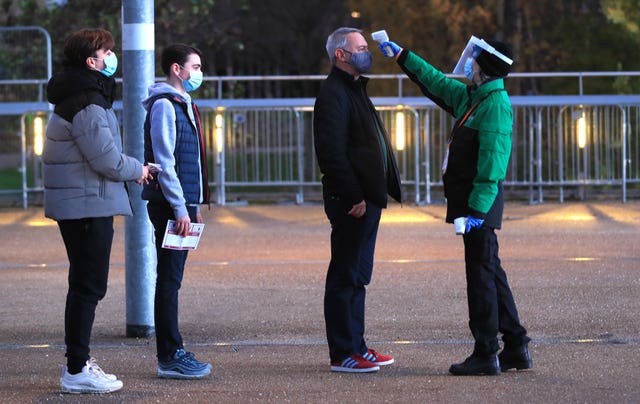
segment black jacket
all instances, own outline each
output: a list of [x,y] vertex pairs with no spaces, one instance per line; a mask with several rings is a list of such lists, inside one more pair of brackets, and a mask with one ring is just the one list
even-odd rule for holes
[[380,118],[366,92],[367,78],[362,76],[357,80],[351,75],[333,66],[331,72],[323,84],[315,103],[314,112],[314,143],[319,166],[322,173],[323,193],[325,197],[337,196],[351,206],[366,200],[381,208],[387,207],[387,194],[391,195],[396,201],[401,202],[401,190],[399,173],[389,138]]

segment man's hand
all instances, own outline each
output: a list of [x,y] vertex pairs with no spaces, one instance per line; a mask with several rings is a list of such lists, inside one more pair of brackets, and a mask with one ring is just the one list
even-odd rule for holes
[[356,218],[360,218],[361,217],[365,214],[366,210],[366,204],[365,200],[363,200],[359,203],[354,205],[348,213],[348,215],[350,215]]
[[137,184],[141,185],[143,181],[148,184],[148,180],[153,179],[153,177],[147,165],[143,165],[142,168],[142,176],[137,180],[136,181]]
[[185,215],[185,216],[178,218],[175,220],[174,229],[177,234],[181,236],[186,237],[188,234],[190,227],[191,221],[189,215]]

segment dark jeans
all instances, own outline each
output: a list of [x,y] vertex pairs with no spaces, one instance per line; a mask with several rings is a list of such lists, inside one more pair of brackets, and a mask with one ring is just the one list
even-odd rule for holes
[[381,209],[367,202],[366,214],[360,218],[354,218],[346,213],[352,208],[340,200],[327,197],[324,202],[325,212],[331,223],[331,257],[326,280],[324,303],[324,311],[328,344],[331,361],[340,361],[352,354],[365,354],[368,348],[364,339],[365,321],[365,286],[371,282],[375,244],[381,213]]
[[469,325],[475,340],[474,353],[480,355],[493,354],[499,350],[498,332],[502,333],[505,348],[519,346],[529,341],[526,330],[520,323],[515,303],[508,282],[506,274],[501,264],[498,254],[499,250],[497,237],[493,228],[483,227],[479,229],[473,229],[464,235],[468,306],[469,310]]
[[[157,353],[158,361],[169,361],[177,349],[183,348],[183,343],[178,324],[178,294],[181,284],[188,252],[187,250],[177,250],[165,249],[161,247],[168,220],[175,220],[175,215],[169,204],[162,202],[148,202],[147,207],[148,213],[154,229],[157,257],[157,275],[154,305],[154,313]],[[196,207],[188,207],[191,222],[195,222]]]
[[110,254],[113,236],[113,217],[100,217],[71,220],[59,220],[58,224],[66,249],[69,262],[68,289],[65,311],[65,337],[67,366],[70,373],[78,373],[89,358],[91,333],[98,302],[106,295],[109,267]]

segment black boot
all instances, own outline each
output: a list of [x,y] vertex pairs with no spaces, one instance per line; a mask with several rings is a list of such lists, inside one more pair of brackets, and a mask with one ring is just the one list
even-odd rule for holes
[[528,348],[528,344],[524,344],[516,347],[505,347],[498,356],[501,370],[504,372],[510,369],[516,369],[518,370],[529,369],[533,367],[531,356]]
[[449,372],[454,375],[498,375],[501,371],[497,355],[493,354],[489,355],[482,355],[471,354],[464,362],[451,365]]

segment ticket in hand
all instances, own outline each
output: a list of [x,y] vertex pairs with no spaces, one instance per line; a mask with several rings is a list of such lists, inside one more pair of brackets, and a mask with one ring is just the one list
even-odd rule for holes
[[163,171],[161,165],[159,164],[152,163],[148,162],[147,165],[148,167],[149,165],[149,171],[152,173],[162,172]]

